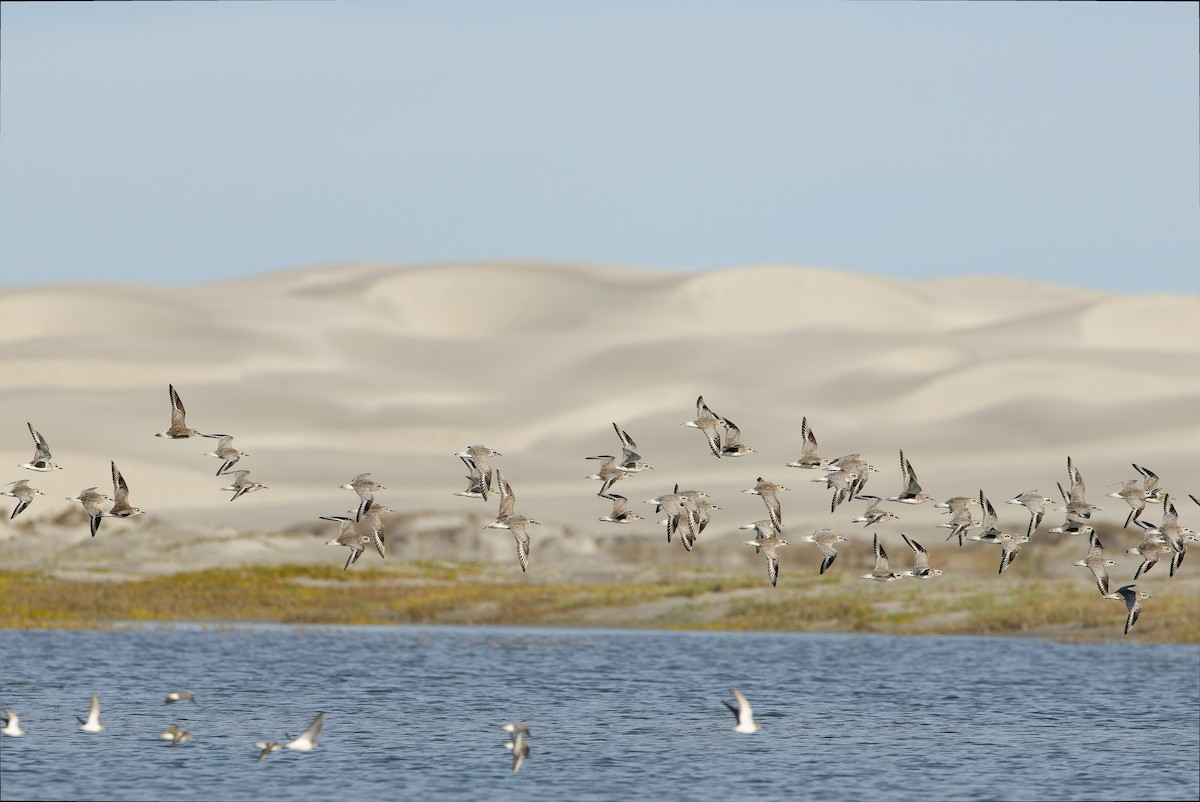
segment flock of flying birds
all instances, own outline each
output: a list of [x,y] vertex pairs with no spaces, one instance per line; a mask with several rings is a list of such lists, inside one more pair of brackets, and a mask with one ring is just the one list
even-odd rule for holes
[[[802,455],[785,466],[820,472],[813,480],[831,491],[830,513],[851,499],[869,502],[853,522],[870,526],[899,517],[881,506],[884,501],[915,506],[936,500],[923,490],[911,461],[899,452],[902,487],[896,496],[884,498],[863,492],[875,467],[854,453],[830,459],[819,455],[816,438],[805,417],[801,422]],[[1125,551],[1142,557],[1134,581],[1167,557],[1172,578],[1184,559],[1188,541],[1200,540],[1198,534],[1180,524],[1176,507],[1154,472],[1134,463],[1137,475],[1106,496],[1123,500],[1131,507],[1123,528],[1135,524],[1142,530],[1139,544]],[[950,530],[946,541],[991,543],[1002,548],[998,572],[1002,574],[1034,536],[1054,500],[1033,489],[1005,502],[1024,507],[1030,515],[1025,532],[1003,532],[994,505],[980,489],[978,496],[955,496],[932,506],[947,510],[948,520],[935,526]],[[1135,625],[1148,595],[1129,583],[1110,593],[1108,568],[1113,566],[1091,522],[1097,508],[1087,501],[1084,479],[1071,458],[1067,458],[1067,487],[1057,483],[1066,520],[1048,532],[1088,537],[1089,554],[1072,565],[1090,569],[1102,598],[1123,601],[1126,607],[1125,634]],[[507,530],[513,535],[522,572],[528,569],[531,546],[528,528],[540,522],[516,512],[514,488],[490,460],[503,454],[489,447],[473,445],[456,454],[467,468],[467,488],[453,495],[487,500],[490,493],[499,496],[498,515],[486,528]],[[382,515],[394,510],[375,501],[374,492],[387,489],[364,472],[340,487],[355,491],[359,503],[345,515],[320,516],[339,524],[338,536],[326,543],[351,550],[343,570],[348,570],[371,544],[383,559],[386,535]],[[700,490],[681,490],[676,483],[672,491],[647,500],[665,528],[668,544],[676,536],[689,553],[719,507]],[[644,461],[632,436],[613,422],[623,454],[586,457],[600,463],[595,473],[585,478],[603,482],[597,495],[613,503],[611,511],[597,519],[603,523],[628,524],[643,519],[629,507],[628,497],[612,492],[618,481],[653,468]],[[205,455],[221,460],[217,477],[232,477],[222,490],[232,492],[231,501],[266,487],[244,470],[231,470],[248,453],[234,448],[231,435],[204,434],[186,425],[184,404],[173,386],[168,386],[172,425],[155,436],[174,440],[201,437],[219,439],[216,449]],[[777,549],[787,545],[779,493],[789,488],[758,478],[754,487],[741,491],[762,498],[768,517],[738,528],[755,531],[755,539],[743,541],[765,557],[770,585],[777,585],[780,563]],[[702,431],[710,453],[717,458],[740,458],[755,450],[741,442],[741,431],[731,420],[712,411],[700,396],[696,402],[696,417],[681,424]],[[113,461],[111,465],[113,492],[111,499],[91,486],[68,500],[79,502],[88,516],[91,535],[95,536],[104,517],[128,518],[144,512],[129,503],[129,487]],[[944,574],[932,566],[928,550],[906,534],[900,535],[912,553],[912,570],[894,572],[877,533],[873,536],[874,571],[859,578],[881,582],[905,578],[930,579]],[[260,761],[279,748],[311,751],[324,720],[322,712],[299,737],[256,743]],[[837,556],[837,544],[849,540],[826,527],[796,540],[816,545],[823,557],[818,573],[829,571]],[[514,723],[503,726],[513,737],[504,747],[512,753],[514,773],[530,753],[528,724]],[[28,423],[35,446],[34,458],[18,467],[45,473],[58,470],[45,438]],[[745,697],[734,688],[736,705],[724,702],[737,718],[736,733],[753,733],[760,728]],[[18,500],[10,519],[24,511],[41,492],[22,478],[0,493]],[[79,729],[90,732],[101,731],[99,702],[93,694],[90,713]],[[175,745],[191,740],[192,734],[173,726],[160,735]],[[4,735],[23,735],[17,715],[5,709]],[[1164,511],[1158,526],[1140,519],[1149,504],[1161,504]],[[186,690],[170,694],[166,701],[194,700]],[[977,521],[971,508],[978,503],[982,515]],[[359,532],[359,523],[365,523],[370,533]]]

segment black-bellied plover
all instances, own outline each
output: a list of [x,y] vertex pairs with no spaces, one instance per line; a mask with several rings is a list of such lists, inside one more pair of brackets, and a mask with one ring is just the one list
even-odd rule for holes
[[181,732],[181,728],[177,725],[170,725],[161,732],[159,738],[163,740],[173,741],[176,735]]
[[968,506],[964,505],[953,509],[947,522],[935,524],[936,528],[946,528],[952,530],[945,540],[948,541],[957,536],[959,546],[962,547],[965,534],[970,530],[979,526],[979,522],[975,520]]
[[193,736],[191,732],[180,729],[175,733],[174,733],[171,739],[171,746],[175,746],[193,740]]
[[[777,531],[774,526],[773,522],[768,519],[764,519],[751,523],[738,526],[738,530],[754,530],[756,541],[761,540],[776,535]],[[760,549],[756,547],[756,555]]]
[[1103,596],[1109,594],[1109,582],[1108,567],[1117,565],[1114,560],[1105,558],[1102,544],[1098,536],[1093,531],[1089,538],[1090,549],[1084,560],[1073,562],[1071,566],[1086,567],[1091,571],[1101,595]]
[[912,570],[902,572],[902,576],[921,579],[931,578],[944,575],[942,570],[931,568],[929,553],[917,542],[910,539],[907,535],[902,533],[901,536],[913,552],[914,563]]
[[1137,546],[1126,549],[1126,553],[1140,555],[1142,562],[1136,570],[1134,580],[1139,579],[1142,574],[1152,569],[1162,557],[1171,555],[1175,550],[1172,545],[1167,542],[1165,538],[1158,534],[1153,534],[1148,530],[1143,533],[1143,538]]
[[351,551],[343,570],[348,570],[358,559],[364,551],[366,546],[372,542],[372,537],[357,532],[355,519],[347,516],[319,516],[324,520],[336,521],[340,524],[339,532],[336,538],[325,542],[326,545],[347,547]]
[[223,486],[220,490],[233,492],[233,496],[230,499],[231,502],[250,492],[254,492],[261,489],[269,489],[266,485],[249,479],[250,470],[237,470],[225,475],[233,477],[229,485]]
[[934,499],[923,491],[922,487],[918,481],[912,464],[904,455],[902,448],[899,453],[903,485],[900,493],[895,497],[888,497],[887,500],[906,504],[921,504]]
[[298,736],[283,744],[284,748],[297,751],[310,751],[319,745],[316,739],[323,725],[323,719],[324,713],[320,712],[314,719],[308,727]]
[[699,500],[694,503],[694,514],[696,522],[696,537],[702,534],[711,521],[712,511],[722,509],[718,504],[705,500]]
[[19,465],[19,467],[41,472],[47,472],[63,469],[52,461],[52,456],[45,438],[33,428],[31,423],[26,423],[35,444],[35,453],[30,462]]
[[472,445],[455,454],[456,456],[470,459],[482,473],[484,481],[484,487],[490,490],[500,490],[493,480],[493,470],[489,461],[493,457],[503,456],[500,452],[482,445]]
[[1053,504],[1053,499],[1044,496],[1037,490],[1031,490],[1023,493],[1004,503],[1024,506],[1031,513],[1027,533],[1031,539],[1043,519],[1047,505]]
[[898,519],[898,516],[888,511],[882,510],[880,507],[881,499],[877,496],[861,494],[853,497],[858,500],[865,500],[870,502],[865,511],[859,516],[851,520],[851,522],[860,523],[864,523],[864,527],[870,526],[887,520]]
[[1087,523],[1093,511],[1100,511],[1100,509],[1086,501],[1086,486],[1078,469],[1074,464],[1070,456],[1068,456],[1067,462],[1070,485],[1069,491],[1064,490],[1062,484],[1058,482],[1058,488],[1065,503],[1063,510],[1069,519],[1082,523]]
[[1150,594],[1140,591],[1134,591],[1135,585],[1131,584],[1119,588],[1117,592],[1104,595],[1106,599],[1122,600],[1125,604],[1127,609],[1127,614],[1124,632],[1127,635],[1138,619],[1142,609],[1141,600],[1150,598]]
[[622,445],[623,455],[618,466],[623,471],[630,473],[639,472],[653,468],[643,461],[637,450],[637,444],[626,431],[613,422],[612,424]]
[[704,404],[703,397],[699,396],[696,403],[697,409],[696,419],[681,423],[681,425],[699,429],[703,432],[710,450],[714,456],[721,457],[722,453],[721,435],[717,428],[721,425],[721,418],[714,413]]
[[132,506],[129,502],[129,488],[125,479],[116,467],[114,462],[110,462],[114,490],[113,503],[109,510],[103,514],[107,517],[113,517],[126,518],[135,516],[143,513],[142,509]]
[[865,579],[885,582],[900,579],[902,578],[902,574],[891,571],[887,555],[876,533],[873,538],[873,547],[875,559],[875,565],[872,574],[859,575],[861,579]]
[[95,537],[104,513],[100,506],[102,503],[111,500],[106,496],[93,487],[83,489],[78,496],[65,499],[69,501],[79,501],[89,518],[91,536]]
[[166,696],[163,704],[169,704],[184,701],[189,701],[196,705],[196,700],[191,692],[183,690],[169,692]]
[[453,495],[471,498],[480,498],[486,501],[489,489],[488,484],[482,472],[474,460],[468,457],[460,456],[460,459],[468,470],[466,477],[468,485],[465,490],[454,493]]
[[222,464],[215,475],[219,476],[225,473],[230,469],[244,456],[250,456],[249,452],[240,451],[232,445],[233,435],[202,435],[208,438],[220,438],[214,450],[203,455],[222,460]]
[[1132,479],[1122,482],[1120,487],[1113,492],[1106,494],[1106,497],[1117,498],[1125,500],[1131,508],[1123,528],[1127,528],[1130,523],[1138,520],[1146,505],[1145,494],[1140,486],[1140,479]]
[[[187,427],[185,420],[186,411],[178,394],[173,385],[169,385],[169,397],[171,408],[171,424],[168,429],[155,435],[157,437],[172,439],[185,439],[197,436],[205,436],[195,429]],[[214,435],[219,437],[222,435]]]
[[541,523],[523,515],[516,514],[514,509],[515,503],[515,495],[510,485],[501,473],[497,470],[496,478],[500,494],[499,512],[496,519],[485,528],[508,529],[514,538],[516,545],[518,559],[523,572],[527,571],[531,547],[531,542],[526,529],[530,525],[537,525]]
[[625,477],[627,473],[617,467],[617,459],[610,455],[599,455],[585,458],[591,460],[603,460],[595,473],[583,478],[591,480],[598,480],[604,483],[596,495],[605,496],[616,482]]
[[769,518],[774,525],[777,531],[781,531],[783,526],[782,519],[781,506],[778,496],[778,492],[789,489],[784,486],[769,482],[759,476],[753,488],[740,491],[747,494],[760,496],[766,506]]
[[832,491],[830,509],[831,513],[850,496],[858,478],[858,474],[854,471],[839,470],[811,480],[815,482],[823,482]]
[[91,702],[87,719],[77,718],[80,723],[79,729],[86,732],[99,732],[105,729],[100,721],[101,707],[97,696],[94,692],[91,696]]
[[1197,533],[1178,523],[1179,516],[1174,504],[1171,500],[1169,494],[1164,494],[1162,502],[1164,508],[1161,521],[1156,527],[1144,521],[1137,522],[1146,530],[1144,537],[1155,536],[1161,537],[1172,549],[1170,571],[1170,577],[1174,575],[1185,558],[1188,540],[1196,541],[1200,539]]
[[943,502],[934,504],[933,508],[947,509],[949,513],[942,514],[952,514],[960,509],[964,509],[977,502],[977,498],[962,496],[954,496]]
[[1162,503],[1165,496],[1169,494],[1160,486],[1160,480],[1157,474],[1143,466],[1132,464],[1132,466],[1136,471],[1143,476],[1143,492],[1144,498],[1147,503]]
[[20,725],[20,719],[18,715],[7,707],[2,710],[3,716],[3,727],[0,731],[3,735],[18,737],[23,736],[27,733]]
[[761,729],[763,725],[753,720],[753,712],[750,704],[746,698],[736,687],[733,692],[736,701],[736,705],[725,700],[721,701],[735,716],[737,723],[733,730],[741,734],[752,734]]
[[696,536],[696,522],[694,509],[684,496],[678,493],[678,485],[676,484],[675,491],[646,501],[645,503],[656,505],[655,513],[663,512],[667,517],[667,543],[671,541],[672,535],[684,525],[686,530],[680,532],[680,538],[686,550],[691,551],[693,542]]
[[813,543],[817,545],[824,557],[819,573],[823,574],[834,562],[837,556],[837,552],[834,547],[839,542],[848,542],[848,538],[834,534],[828,529],[820,529],[811,534],[800,537],[800,541]]
[[721,446],[721,457],[741,457],[753,452],[754,449],[741,443],[741,435],[740,428],[727,418],[721,417],[721,423],[725,430],[724,440]]
[[608,514],[597,519],[603,522],[609,522],[621,524],[627,524],[642,519],[638,514],[628,509],[628,499],[624,496],[613,494],[609,494],[602,496],[613,502],[613,510]]
[[820,469],[826,467],[828,463],[827,459],[818,455],[817,450],[818,446],[815,436],[807,423],[807,417],[802,417],[802,434],[803,448],[801,456],[796,460],[785,464],[789,467],[808,469]]
[[767,565],[768,577],[773,587],[776,586],[779,570],[779,560],[776,549],[779,547],[789,545],[787,541],[781,539],[772,533],[768,536],[749,541],[744,541],[745,545],[755,546],[757,553],[760,549],[765,556]]
[[16,499],[17,503],[10,516],[10,520],[15,519],[16,516],[26,509],[37,495],[45,495],[41,490],[34,488],[29,485],[29,480],[23,479],[8,483],[12,488],[4,491],[0,491],[0,495],[10,496]]
[[373,543],[380,557],[385,558],[385,525],[382,519],[384,513],[395,512],[392,508],[381,504],[371,503],[362,514],[361,519],[371,530]]
[[374,501],[374,491],[388,489],[382,485],[370,479],[370,472],[357,475],[349,482],[338,487],[352,490],[358,495],[360,502],[356,519],[360,519],[368,506]]

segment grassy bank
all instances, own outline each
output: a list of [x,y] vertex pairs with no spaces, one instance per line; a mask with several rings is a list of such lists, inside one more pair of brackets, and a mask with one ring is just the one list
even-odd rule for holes
[[[497,581],[472,564],[414,563],[399,571],[344,571],[332,566],[250,567],[208,570],[120,582],[73,581],[28,572],[0,571],[0,628],[106,628],[130,622],[264,622],[313,625],[430,623],[615,626],[691,629],[866,632],[897,634],[998,634],[1042,636],[1060,640],[1123,640],[1124,605],[1100,598],[1094,589],[1031,578],[983,587],[967,578],[881,584],[825,577],[806,586],[771,589],[758,577],[705,576],[629,584],[537,584],[527,580]],[[1200,644],[1200,610],[1194,597],[1161,596],[1149,599],[1131,640]]]

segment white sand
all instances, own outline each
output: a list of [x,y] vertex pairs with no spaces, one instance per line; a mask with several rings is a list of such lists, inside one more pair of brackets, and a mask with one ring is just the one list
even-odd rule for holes
[[[877,466],[868,490],[884,497],[898,492],[897,448],[906,450],[928,492],[940,498],[986,490],[1010,528],[1024,527],[1025,510],[999,503],[1034,487],[1055,497],[1070,453],[1107,519],[1121,523],[1128,510],[1122,501],[1102,498],[1108,484],[1135,477],[1131,461],[1152,468],[1179,499],[1185,522],[1200,529],[1188,492],[1200,494],[1200,298],[1166,295],[1116,296],[1022,280],[971,278],[908,282],[819,269],[770,266],[692,273],[633,270],[625,267],[505,263],[408,267],[384,264],[334,265],[185,288],[120,285],[49,285],[0,289],[0,467],[0,483],[27,477],[45,492],[22,517],[55,516],[85,486],[110,489],[108,462],[114,458],[132,489],[132,503],[182,526],[276,529],[351,509],[356,498],[337,486],[366,470],[387,487],[377,498],[397,510],[494,514],[495,503],[453,497],[466,485],[456,451],[479,442],[504,452],[495,462],[516,488],[519,512],[578,534],[619,532],[661,541],[663,531],[647,520],[622,529],[595,521],[611,506],[597,497],[588,455],[621,453],[611,421],[630,431],[654,469],[615,485],[649,519],[653,508],[640,502],[681,485],[706,490],[720,506],[702,548],[741,550],[738,525],[764,517],[761,500],[738,492],[760,476],[793,488],[781,496],[789,532],[830,525],[853,535],[858,501],[829,514],[827,491],[809,481],[816,473],[783,467],[801,453],[800,418],[806,414],[827,457],[857,451]],[[166,441],[152,436],[169,425],[168,383],[182,394],[191,427],[228,434],[251,455],[238,464],[271,488],[230,502],[208,439]],[[741,459],[714,459],[697,431],[683,427],[701,393],[713,409],[735,421],[756,453]],[[907,531],[936,543],[936,510],[895,507],[902,520],[879,526],[880,534]],[[43,432],[64,471],[40,475],[15,467],[33,454],[25,421]],[[689,558],[672,544],[669,560]],[[0,538],[16,532],[4,519]]]

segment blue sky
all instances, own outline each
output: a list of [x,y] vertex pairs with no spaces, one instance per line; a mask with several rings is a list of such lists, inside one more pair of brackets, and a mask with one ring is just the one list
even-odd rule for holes
[[1025,276],[1110,291],[1200,292],[1200,41],[1192,4],[891,2],[278,2],[3,4],[0,28],[0,282],[129,281],[185,284],[347,259],[422,262],[470,259],[573,260],[683,270],[770,262],[815,265],[900,277],[988,274]]

